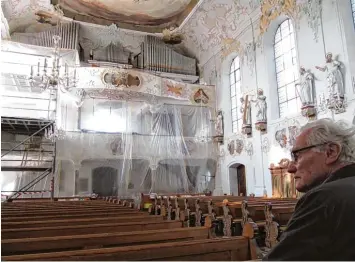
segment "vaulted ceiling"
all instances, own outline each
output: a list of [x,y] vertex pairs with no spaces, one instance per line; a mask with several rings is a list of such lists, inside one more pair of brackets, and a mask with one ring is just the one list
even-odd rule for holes
[[114,24],[119,28],[152,33],[161,33],[163,29],[173,27],[178,27],[192,11],[200,0],[2,0],[2,7],[9,24],[11,33],[16,32],[38,32],[50,27],[50,24],[41,24],[37,23],[35,13],[39,11],[51,12],[54,11],[54,6],[59,5],[65,17],[74,20],[91,24],[102,25],[108,26]]
[[64,13],[65,16],[75,20],[103,25],[110,25],[113,23],[122,28],[150,32],[161,32],[164,28],[172,26],[178,27],[191,11],[198,1],[199,0],[119,0],[121,1],[113,0],[51,0],[53,5],[59,4]]

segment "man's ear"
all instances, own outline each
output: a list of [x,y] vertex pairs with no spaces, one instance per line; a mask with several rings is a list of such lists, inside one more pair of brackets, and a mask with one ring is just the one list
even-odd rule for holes
[[333,143],[328,145],[327,144],[326,151],[326,155],[327,157],[325,163],[328,164],[332,164],[337,161],[340,155],[342,149],[340,145],[335,143]]

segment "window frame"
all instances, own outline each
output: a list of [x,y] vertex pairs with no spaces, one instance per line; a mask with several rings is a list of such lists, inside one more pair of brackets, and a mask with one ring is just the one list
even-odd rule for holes
[[355,0],[350,0],[350,5],[351,5],[353,20],[354,26],[355,28]]
[[295,32],[293,24],[290,18],[287,18],[281,23],[279,25],[274,36],[273,46],[274,50],[274,61],[276,78],[278,105],[279,118],[288,117],[288,112],[299,113],[302,105],[298,91],[295,84],[298,82],[299,76],[299,69],[297,53]]
[[[239,111],[239,101],[241,93],[241,88],[242,76],[241,69],[240,58],[241,57],[237,56],[233,58],[233,59],[230,66],[229,77],[229,87],[231,102],[231,114],[232,132],[234,133],[238,133],[240,120],[242,119],[241,114]],[[238,80],[237,78],[238,75]]]

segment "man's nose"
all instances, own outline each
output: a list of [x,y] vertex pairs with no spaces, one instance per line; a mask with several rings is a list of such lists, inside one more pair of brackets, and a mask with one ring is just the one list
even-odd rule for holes
[[288,165],[288,170],[286,170],[290,173],[296,173],[297,169],[295,163],[294,162],[290,162],[289,167]]

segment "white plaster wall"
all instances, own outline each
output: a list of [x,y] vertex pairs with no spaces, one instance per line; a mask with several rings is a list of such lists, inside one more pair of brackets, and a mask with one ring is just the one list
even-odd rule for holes
[[[272,162],[276,164],[284,157],[289,157],[289,152],[276,145],[274,137],[275,129],[281,124],[285,125],[293,120],[297,120],[302,125],[306,123],[307,119],[298,114],[279,119],[273,44],[275,34],[279,24],[288,17],[281,16],[270,24],[268,31],[262,36],[261,44],[256,51],[256,71],[252,76],[246,64],[242,64],[242,92],[247,93],[261,87],[267,97],[268,111],[268,133],[263,135],[253,128],[253,137],[245,140],[253,143],[254,152],[252,156],[248,156],[244,150],[240,156],[230,156],[227,150],[228,139],[232,137],[230,92],[229,87],[229,68],[232,60],[238,54],[232,53],[224,59],[220,59],[222,43],[215,47],[213,52],[199,52],[200,65],[203,70],[203,77],[206,82],[216,82],[217,96],[217,108],[221,108],[224,112],[225,130],[225,142],[222,147],[226,153],[220,160],[220,170],[216,178],[216,192],[220,194],[225,193],[230,193],[229,174],[229,166],[235,163],[245,164],[246,171],[247,194],[255,193],[260,196],[266,190],[268,196],[272,196],[271,181],[271,176],[268,168]],[[322,21],[319,25],[319,33],[318,42],[314,38],[313,30],[309,27],[307,18],[302,16],[297,27],[294,22],[296,30],[296,45],[298,53],[298,63],[313,72],[315,77],[315,87],[317,98],[325,89],[325,73],[316,70],[314,66],[323,66],[325,62],[325,54],[330,51],[343,63],[346,73],[344,77],[348,106],[346,112],[338,115],[326,114],[320,114],[317,118],[328,117],[353,121],[355,111],[355,94],[352,77],[355,77],[355,33],[351,10],[350,1],[340,0],[322,0]],[[241,28],[238,35],[234,36],[241,44],[252,41],[252,29],[250,25],[245,29]],[[268,153],[263,153],[261,149],[261,142],[267,136],[271,148]],[[259,23],[258,16],[254,16],[254,28],[258,28]],[[253,107],[252,114],[253,122],[255,122],[255,110]],[[213,75],[217,76],[215,80],[208,80]],[[232,0],[226,1],[232,4]],[[187,42],[191,44],[192,40]]]

